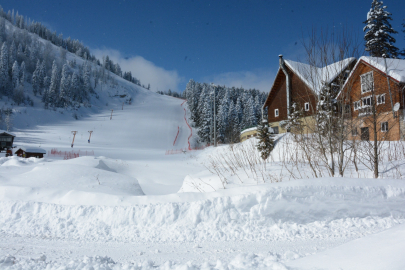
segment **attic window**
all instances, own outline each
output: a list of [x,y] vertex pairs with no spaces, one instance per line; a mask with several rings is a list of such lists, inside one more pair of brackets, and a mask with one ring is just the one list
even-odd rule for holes
[[278,117],[279,115],[279,109],[275,109],[274,114],[275,112],[275,117]]
[[364,93],[369,92],[373,89],[374,85],[373,80],[373,72],[371,71],[362,75],[360,75],[361,83],[361,92]]
[[306,102],[305,105],[305,111],[309,111],[310,106],[309,108],[309,102]]

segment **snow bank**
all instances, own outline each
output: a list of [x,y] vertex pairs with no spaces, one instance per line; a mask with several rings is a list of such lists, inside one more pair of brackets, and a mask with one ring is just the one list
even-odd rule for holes
[[[0,206],[0,234],[66,239],[82,239],[94,241],[146,241],[163,242],[167,241],[180,242],[184,241],[257,240],[275,241],[280,240],[351,237],[357,237],[377,232],[403,222],[405,218],[405,181],[396,180],[358,180],[338,178],[294,181],[290,182],[256,186],[251,189],[244,188],[215,193],[217,197],[208,196],[204,199],[204,194],[197,195],[198,200],[193,201],[187,193],[178,197],[176,202],[167,201],[174,196],[160,196],[168,202],[142,204],[127,206],[92,206],[76,205],[72,206],[35,202],[23,202],[3,201]],[[245,193],[233,196],[232,192]]]
[[31,158],[27,159],[16,157],[0,158],[0,200],[7,201],[23,200],[65,204],[80,204],[84,205],[117,203],[124,196],[135,196],[144,195],[144,194],[136,178],[117,173],[106,165],[105,159],[90,157],[83,157],[65,161],[58,161],[52,160]]
[[276,261],[277,257],[270,255],[265,256],[253,254],[241,254],[237,256],[232,260],[228,262],[218,260],[215,262],[206,262],[199,264],[191,262],[191,261],[185,264],[177,264],[171,261],[167,261],[161,265],[157,265],[152,261],[148,261],[129,263],[117,263],[108,257],[85,257],[81,260],[72,260],[67,263],[51,262],[46,262],[46,257],[44,255],[37,259],[18,259],[10,255],[0,259],[0,268],[7,270],[28,270],[45,269],[49,270],[70,269],[83,269],[126,270],[200,270],[206,270],[245,269],[257,269],[280,270],[287,270],[287,268],[282,264]]

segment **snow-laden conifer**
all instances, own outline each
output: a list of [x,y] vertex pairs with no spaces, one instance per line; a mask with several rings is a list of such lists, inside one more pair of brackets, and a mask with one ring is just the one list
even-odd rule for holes
[[59,93],[58,102],[59,107],[65,107],[69,106],[70,102],[69,103],[70,89],[70,84],[68,70],[68,66],[65,64],[64,63],[62,70],[62,76],[60,84],[60,89]]
[[33,73],[31,82],[32,82],[33,91],[34,95],[38,95],[36,94],[40,92],[41,81],[44,79],[41,80],[40,75],[40,62],[38,59],[37,63],[36,68]]
[[8,90],[9,80],[9,66],[8,49],[7,44],[4,42],[1,48],[0,61],[0,88],[2,91],[2,92],[7,94]]
[[257,128],[257,133],[258,143],[256,146],[263,160],[266,160],[269,156],[274,147],[274,142],[272,134],[270,134],[269,129],[268,123],[266,119],[263,119]]
[[55,106],[56,100],[57,102],[59,83],[59,71],[55,59],[53,62],[52,68],[52,72],[50,84],[48,94],[48,105],[51,106]]
[[12,86],[13,90],[19,86],[19,75],[20,73],[19,66],[17,62],[18,61],[15,61],[12,67]]
[[363,22],[367,25],[363,29],[364,32],[366,32],[364,38],[366,42],[365,46],[365,50],[369,52],[371,56],[376,57],[381,57],[385,54],[388,58],[394,58],[398,57],[399,52],[398,48],[393,45],[396,41],[392,34],[398,33],[392,27],[389,21],[392,20],[391,16],[392,14],[386,10],[387,7],[383,5],[383,1],[372,0],[372,2],[370,11],[367,14],[367,20]]

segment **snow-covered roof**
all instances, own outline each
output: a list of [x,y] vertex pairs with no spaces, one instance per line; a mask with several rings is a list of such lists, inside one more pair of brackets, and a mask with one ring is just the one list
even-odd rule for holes
[[385,67],[384,58],[380,57],[379,57],[362,56],[360,59],[383,72],[386,73],[392,78],[398,81],[398,82],[402,82],[405,83],[405,60],[403,59],[394,59],[388,58],[386,59],[387,69],[387,73]]
[[10,132],[2,130],[0,130],[0,134],[5,133],[6,133],[15,137],[16,137],[16,135]]
[[322,87],[323,83],[330,84],[340,74],[353,62],[357,59],[352,57],[340,61],[321,68],[302,63],[289,60],[285,60],[286,65],[311,89],[317,94],[318,94]]
[[[394,59],[388,58],[386,59],[387,67],[387,72],[389,76],[399,82],[404,83],[405,83],[405,60],[401,59]],[[364,62],[374,67],[384,73],[386,73],[384,58],[380,57],[362,56],[356,64],[342,88],[343,89],[339,92],[338,97],[339,97],[349,80],[349,79],[355,71],[360,62]]]
[[257,127],[252,127],[241,131],[241,134],[247,132],[257,130]]
[[18,147],[17,148],[17,152],[20,149],[27,153],[38,153],[45,154],[47,153],[45,149],[33,147],[28,147],[20,146]]

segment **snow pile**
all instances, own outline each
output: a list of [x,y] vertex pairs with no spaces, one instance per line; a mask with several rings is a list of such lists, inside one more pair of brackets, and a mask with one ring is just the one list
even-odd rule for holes
[[340,178],[318,179],[255,186],[250,189],[246,187],[227,191],[213,193],[218,197],[199,195],[195,201],[186,193],[183,197],[169,195],[160,197],[162,202],[124,206],[59,205],[39,202],[22,202],[4,201],[0,206],[0,234],[66,239],[79,239],[97,241],[145,241],[164,242],[238,240],[264,240],[268,241],[302,239],[320,239],[346,237],[358,237],[383,230],[403,222],[405,218],[405,182],[398,180],[357,180]]
[[145,195],[136,179],[116,172],[105,164],[106,159],[90,157],[85,157],[64,161],[31,158],[27,159],[16,157],[10,157],[8,158],[0,158],[0,200],[5,201],[17,201],[21,200],[46,202],[66,204],[103,204],[106,200],[112,203],[119,200],[120,196],[134,196]]
[[167,261],[160,265],[156,265],[153,261],[149,260],[140,262],[124,263],[117,263],[107,256],[103,257],[98,256],[94,257],[85,257],[81,260],[72,260],[68,263],[52,262],[53,261],[47,262],[44,255],[37,259],[18,259],[10,255],[6,256],[0,260],[0,268],[6,270],[30,270],[45,269],[49,270],[70,269],[93,269],[116,270],[181,270],[201,270],[250,269],[286,270],[288,269],[281,263],[277,262],[277,257],[271,255],[258,255],[252,253],[248,254],[240,254],[230,261],[226,262],[226,261],[217,260],[216,262],[205,262],[201,264],[195,263],[191,261],[184,264],[177,264],[171,261]]

